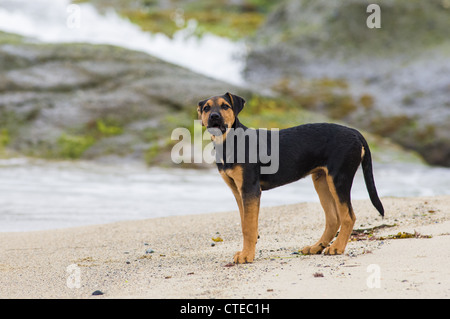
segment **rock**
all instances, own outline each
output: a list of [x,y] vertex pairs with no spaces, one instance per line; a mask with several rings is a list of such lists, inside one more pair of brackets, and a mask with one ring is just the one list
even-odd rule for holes
[[100,295],[104,295],[104,293],[102,291],[98,290],[95,291],[91,294],[94,296]]
[[302,107],[321,112],[347,123],[390,138],[404,146],[417,151],[431,164],[450,166],[450,76],[450,39],[447,32],[450,28],[449,7],[446,1],[434,0],[425,2],[419,1],[382,0],[377,2],[381,9],[381,29],[371,29],[366,26],[366,20],[370,13],[366,12],[368,3],[362,0],[328,1],[288,0],[282,2],[270,15],[251,42],[245,75],[248,81],[270,88],[286,96],[294,97]]
[[[135,160],[167,166],[173,165],[170,152],[173,143],[170,139],[171,131],[177,127],[192,128],[193,120],[198,118],[194,107],[200,99],[229,91],[245,97],[249,103],[257,93],[214,80],[162,61],[147,54],[107,45],[73,44],[45,44],[19,36],[0,32],[0,154],[8,153],[47,158],[66,159],[81,159],[107,162]],[[389,123],[395,127],[395,122],[381,121],[386,129],[390,129]],[[424,131],[421,137],[427,140],[433,131]],[[308,117],[301,121],[317,121],[318,116]],[[249,111],[246,120],[256,117]],[[441,152],[447,145],[443,144],[440,148],[433,147]],[[366,104],[370,104],[370,99],[366,99]],[[203,164],[191,164],[197,167]]]
[[9,140],[7,147],[22,154],[50,158],[70,158],[101,159],[113,156],[139,160],[155,160],[170,163],[170,152],[164,152],[173,129],[182,125],[192,125],[196,117],[195,106],[200,99],[230,91],[243,94],[243,90],[162,61],[147,54],[107,45],[75,44],[44,44],[18,36],[0,32],[0,127],[8,132]]
[[324,274],[320,272],[317,272],[313,274],[313,277],[318,278],[324,277]]

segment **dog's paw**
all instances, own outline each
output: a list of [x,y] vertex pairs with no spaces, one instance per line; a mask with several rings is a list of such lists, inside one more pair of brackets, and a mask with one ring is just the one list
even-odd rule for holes
[[244,251],[240,251],[236,253],[234,257],[234,263],[239,264],[248,263],[252,263],[253,261],[255,256],[254,255]]
[[344,253],[345,249],[346,248],[342,249],[340,248],[335,245],[332,244],[332,245],[328,247],[324,250],[324,254],[327,255],[340,255]]
[[304,247],[301,251],[302,254],[307,255],[317,254],[321,254],[325,247],[321,244],[323,243],[318,243],[320,244],[311,245],[313,246],[308,246]]

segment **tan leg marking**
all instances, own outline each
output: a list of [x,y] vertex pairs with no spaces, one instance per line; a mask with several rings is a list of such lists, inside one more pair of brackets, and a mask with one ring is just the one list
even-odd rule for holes
[[347,203],[341,203],[337,194],[333,180],[331,176],[327,174],[326,179],[328,183],[328,186],[336,204],[336,206],[340,222],[340,231],[338,236],[334,242],[328,247],[324,250],[324,254],[330,255],[334,255],[343,254],[351,234],[356,218],[354,213],[352,209],[348,207]]
[[313,180],[315,189],[319,196],[320,202],[323,209],[325,213],[326,221],[325,230],[321,237],[316,243],[311,246],[307,246],[302,249],[302,254],[320,254],[329,244],[336,234],[339,228],[340,222],[339,216],[337,210],[336,203],[332,195],[328,186],[327,177],[326,179],[327,172],[326,168],[325,168],[312,174],[312,178]]
[[252,198],[250,199],[243,199],[243,210],[244,210],[242,222],[242,229],[244,242],[242,251],[237,252],[234,257],[234,263],[249,263],[253,262],[255,255],[255,250],[258,234],[258,219],[260,202],[260,198]]
[[255,255],[255,248],[258,235],[258,219],[260,203],[260,198],[243,198],[242,194],[243,176],[243,170],[241,166],[236,166],[232,169],[221,172],[223,178],[230,187],[235,197],[239,207],[241,219],[241,223],[243,238],[243,249],[235,254],[234,259],[234,263],[249,263],[253,262]]
[[243,211],[244,213],[242,198],[237,186],[233,179],[228,176],[224,171],[221,171],[220,173],[222,177],[231,190],[236,200],[239,210],[241,221],[241,226],[243,223]]

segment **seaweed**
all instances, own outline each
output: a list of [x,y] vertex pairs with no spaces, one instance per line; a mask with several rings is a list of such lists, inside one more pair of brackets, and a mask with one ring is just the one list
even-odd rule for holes
[[212,239],[211,237],[212,241],[217,242],[223,242],[223,239],[219,236],[215,237],[212,237]]
[[403,232],[399,232],[395,234],[384,236],[376,236],[374,233],[375,231],[380,229],[389,228],[397,226],[397,224],[387,225],[389,224],[384,224],[374,227],[361,229],[357,229],[353,230],[349,241],[375,240],[399,239],[414,238],[420,238],[418,239],[427,238],[432,238],[432,235],[423,235],[414,230],[414,233]]
[[370,228],[354,229],[351,234],[350,241],[357,241],[369,239],[373,238],[374,234],[374,231],[381,229],[394,227],[398,225],[396,224],[389,225],[387,224],[383,224],[381,225],[375,226]]
[[417,238],[432,238],[432,235],[423,235],[419,233],[416,231],[413,232],[415,233],[402,232],[398,232],[398,233],[393,235],[389,235],[385,237],[382,236],[374,238],[377,240],[394,239]]

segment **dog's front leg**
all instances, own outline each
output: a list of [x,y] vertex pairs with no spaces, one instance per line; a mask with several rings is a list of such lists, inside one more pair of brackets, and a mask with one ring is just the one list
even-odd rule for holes
[[249,263],[253,262],[255,255],[255,248],[257,240],[258,234],[258,219],[260,203],[260,192],[249,194],[243,194],[242,198],[243,200],[243,215],[241,220],[242,224],[243,240],[243,249],[235,254],[234,259],[234,263]]

